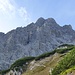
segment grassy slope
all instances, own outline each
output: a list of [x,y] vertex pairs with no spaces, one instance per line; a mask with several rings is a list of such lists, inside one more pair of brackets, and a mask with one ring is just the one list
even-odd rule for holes
[[[53,70],[52,73],[52,75],[70,75],[72,74],[70,73],[75,73],[75,46],[72,50],[72,51],[69,52],[58,64]],[[75,75],[75,74],[73,74],[71,75]]]
[[[43,62],[42,65],[44,65],[44,66],[41,66],[41,65],[40,66],[37,66],[31,70],[28,68],[28,70],[24,73],[22,75],[49,75],[49,70],[50,70],[50,68],[54,68],[54,66],[58,63],[59,60],[61,60],[62,57],[62,54],[55,53],[55,54],[49,57],[47,57],[44,59],[38,61],[37,64],[41,64],[40,62]],[[36,63],[34,63],[34,66]],[[47,60],[46,62],[45,60]],[[30,64],[29,66],[31,66]],[[45,67],[44,67],[45,66]]]

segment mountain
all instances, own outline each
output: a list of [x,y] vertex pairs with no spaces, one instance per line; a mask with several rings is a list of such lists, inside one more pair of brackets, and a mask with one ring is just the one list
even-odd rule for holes
[[6,34],[5,34],[1,32],[0,35],[0,70],[6,69],[16,60],[23,57],[28,56],[37,56],[43,53],[52,51],[53,49],[57,48],[57,46],[64,44],[75,44],[75,32],[72,28],[71,25],[64,25],[63,27],[56,23],[56,21],[52,18],[45,19],[41,17],[42,18],[40,18],[35,22],[37,23],[32,23],[25,27],[19,27],[11,31]]

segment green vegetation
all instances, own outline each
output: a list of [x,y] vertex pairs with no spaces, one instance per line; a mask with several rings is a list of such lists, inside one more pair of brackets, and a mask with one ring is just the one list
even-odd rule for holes
[[53,70],[52,73],[52,75],[60,75],[61,72],[63,72],[68,69],[73,68],[71,67],[75,66],[75,47],[74,47],[71,52],[68,53],[58,64]]
[[61,74],[59,75],[65,75],[73,72],[74,70],[75,72],[75,66],[71,68],[66,70],[65,72],[61,72]]
[[1,75],[3,75],[11,70],[9,68],[8,70],[4,70],[0,72]]
[[55,51],[45,53],[36,57],[35,59],[36,61],[42,59],[46,57],[50,57],[49,56],[54,54],[56,51],[54,50]]
[[24,63],[25,65],[27,61],[28,62],[36,58],[34,57],[27,57],[19,59],[11,65],[10,69],[12,69],[16,67],[23,66]]

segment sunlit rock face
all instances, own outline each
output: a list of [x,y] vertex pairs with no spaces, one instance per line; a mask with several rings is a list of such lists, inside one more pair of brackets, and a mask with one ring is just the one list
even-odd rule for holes
[[40,18],[35,22],[37,23],[32,23],[30,24],[26,27],[19,27],[14,30],[11,31],[6,34],[2,33],[0,33],[0,70],[8,68],[15,60],[26,56],[37,56],[43,53],[51,51],[57,47],[58,46],[62,44],[75,44],[75,32],[72,28],[71,25],[65,25],[62,27],[56,23],[56,21],[52,18],[45,19],[41,17],[42,18]]

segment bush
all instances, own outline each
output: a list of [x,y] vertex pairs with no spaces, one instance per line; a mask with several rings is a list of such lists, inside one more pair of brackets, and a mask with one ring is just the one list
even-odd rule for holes
[[57,54],[58,53],[62,53],[60,54],[65,53],[73,49],[73,46],[70,46],[70,47],[63,49],[56,49]]
[[54,51],[45,53],[41,55],[36,57],[35,59],[36,61],[44,58],[54,54],[55,53],[55,49]]
[[9,69],[1,71],[0,70],[0,74],[3,75],[11,70]]
[[27,61],[28,62],[36,58],[34,57],[26,57],[21,59],[20,59],[15,62],[11,65],[10,69],[12,69],[16,67],[23,66],[24,63],[25,65]]

